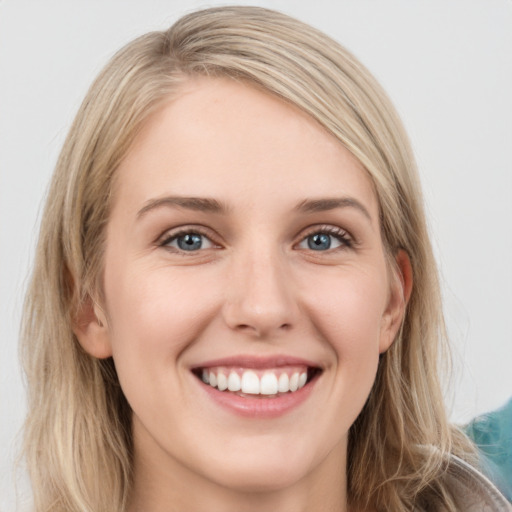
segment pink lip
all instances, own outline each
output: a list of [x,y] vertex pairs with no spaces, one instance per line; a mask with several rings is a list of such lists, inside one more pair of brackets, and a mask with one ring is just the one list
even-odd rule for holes
[[[283,415],[300,406],[309,396],[319,378],[314,378],[302,388],[294,392],[286,393],[276,397],[267,398],[261,395],[255,397],[247,396],[240,396],[234,393],[219,390],[204,383],[199,378],[193,377],[209,399],[223,408],[239,416],[257,419],[272,419]],[[208,361],[195,366],[191,370],[213,367],[236,367],[257,369],[276,368],[288,366],[305,366],[319,369],[319,365],[304,359],[282,355],[261,357],[255,356],[242,355]]]
[[205,392],[209,398],[222,407],[242,417],[265,419],[276,418],[283,415],[302,404],[310,394],[315,384],[318,379],[316,378],[300,389],[294,392],[287,393],[274,398],[261,398],[243,397],[231,392],[221,391],[208,385],[203,383],[198,379],[196,379],[198,383]]
[[284,355],[266,356],[238,355],[234,356],[207,361],[194,366],[192,369],[203,368],[207,368],[221,366],[233,366],[245,368],[259,369],[276,368],[287,366],[304,366],[316,368],[320,368],[318,364],[304,359]]

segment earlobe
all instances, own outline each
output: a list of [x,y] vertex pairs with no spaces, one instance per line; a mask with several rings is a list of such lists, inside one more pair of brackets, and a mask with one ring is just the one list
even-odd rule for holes
[[391,287],[389,301],[383,319],[379,350],[380,353],[387,351],[394,341],[403,321],[408,303],[412,292],[413,280],[412,267],[409,256],[405,250],[400,249],[395,256],[395,268],[392,272],[391,281]]
[[103,359],[111,356],[112,354],[108,326],[106,316],[99,306],[89,297],[80,306],[73,320],[73,331],[83,349],[92,356],[99,359]]

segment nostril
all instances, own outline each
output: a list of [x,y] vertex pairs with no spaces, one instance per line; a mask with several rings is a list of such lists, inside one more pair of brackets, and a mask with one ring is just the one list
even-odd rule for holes
[[234,328],[240,332],[248,333],[247,334],[259,337],[263,336],[263,332],[257,328],[251,325],[247,324],[240,324],[238,325]]
[[[253,331],[259,334],[263,335],[263,329],[258,329],[258,327],[247,324],[237,324],[236,329],[243,331]],[[290,330],[293,326],[289,323],[284,323],[277,328],[280,330]]]

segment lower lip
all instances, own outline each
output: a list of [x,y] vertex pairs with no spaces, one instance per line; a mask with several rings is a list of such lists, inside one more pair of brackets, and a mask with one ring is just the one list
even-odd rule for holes
[[265,398],[260,395],[254,398],[248,397],[243,397],[231,392],[220,391],[196,379],[209,398],[222,407],[240,416],[252,418],[270,419],[281,416],[300,406],[309,396],[318,378],[316,377],[299,390],[281,395],[277,397]]

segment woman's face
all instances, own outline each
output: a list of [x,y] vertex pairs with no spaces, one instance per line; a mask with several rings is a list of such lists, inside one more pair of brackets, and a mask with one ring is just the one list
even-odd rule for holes
[[363,168],[340,143],[308,116],[270,95],[227,79],[197,79],[189,81],[178,96],[150,118],[118,171],[107,235],[104,274],[104,301],[95,335],[80,337],[85,348],[101,358],[112,353],[124,393],[133,410],[135,459],[149,471],[241,490],[276,489],[334,476],[339,480],[344,468],[348,431],[364,405],[374,381],[380,354],[391,345],[403,312],[400,280],[391,278],[381,237],[377,199],[371,181]]

